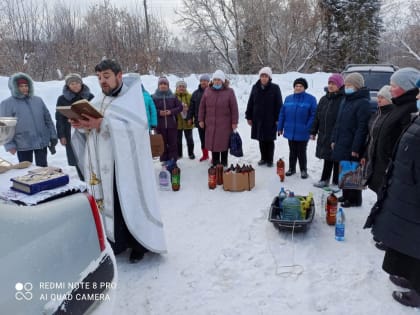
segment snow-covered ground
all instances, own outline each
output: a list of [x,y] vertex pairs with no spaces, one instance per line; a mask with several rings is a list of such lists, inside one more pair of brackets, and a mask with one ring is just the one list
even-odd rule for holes
[[[326,314],[419,314],[418,310],[402,306],[392,299],[391,292],[398,289],[388,280],[388,276],[381,268],[383,253],[374,247],[370,231],[361,229],[376,196],[369,190],[363,191],[363,207],[346,209],[346,238],[344,242],[337,242],[334,237],[334,228],[326,224],[322,201],[326,193],[311,185],[320,178],[323,163],[314,156],[316,142],[310,141],[308,147],[308,179],[302,180],[299,173],[280,183],[274,168],[258,167],[259,154],[258,143],[250,139],[250,128],[245,121],[244,114],[251,86],[257,79],[256,75],[228,76],[238,99],[240,114],[239,132],[242,138],[245,156],[239,159],[229,156],[229,163],[252,164],[256,170],[256,184],[253,190],[239,193],[225,192],[220,185],[214,191],[207,188],[207,175],[208,163],[184,158],[178,162],[182,172],[180,192],[159,191],[162,213],[168,245],[168,253],[164,255],[147,254],[139,264],[128,264],[129,251],[117,257],[119,279],[114,314],[187,315]],[[302,196],[313,191],[316,207],[315,218],[309,230],[304,233],[279,232],[267,219],[270,203],[282,186]],[[299,76],[304,76],[309,82],[308,92],[320,99],[329,74],[324,73],[306,74],[288,73],[274,76],[273,81],[280,85],[284,97],[292,93],[292,82]],[[35,93],[43,98],[54,118],[56,99],[61,93],[63,81],[35,83]],[[60,166],[77,178],[74,168],[67,167],[64,147],[58,146],[56,155],[48,157],[50,164]],[[279,138],[276,142],[275,158],[284,157],[288,162],[288,146],[285,138]],[[144,86],[152,93],[157,88],[157,76],[142,76]],[[0,101],[10,95],[7,85],[7,78],[0,77]],[[95,76],[84,79],[95,95],[99,95],[100,91]],[[198,86],[198,75],[185,77],[190,93]],[[201,156],[198,133],[194,130],[196,158]],[[0,148],[0,155],[13,163],[18,160]],[[179,77],[169,76],[170,85],[173,89]],[[160,169],[159,161],[154,161],[156,175]]]

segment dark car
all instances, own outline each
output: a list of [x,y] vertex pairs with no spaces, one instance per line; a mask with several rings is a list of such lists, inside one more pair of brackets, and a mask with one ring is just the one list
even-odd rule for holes
[[398,68],[391,64],[348,64],[342,73],[344,77],[349,73],[358,72],[364,77],[365,83],[366,88],[368,88],[370,92],[370,97],[371,111],[374,112],[377,110],[377,94],[380,89],[385,85],[389,85],[391,76]]

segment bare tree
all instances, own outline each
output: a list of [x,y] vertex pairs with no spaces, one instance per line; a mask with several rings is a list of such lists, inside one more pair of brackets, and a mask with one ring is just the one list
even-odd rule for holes
[[275,68],[282,72],[291,71],[304,71],[310,67],[312,58],[316,55],[322,31],[320,23],[319,13],[316,9],[314,3],[306,0],[285,0],[276,5],[271,6],[270,27],[270,44],[269,48],[271,53],[270,61],[271,60]]
[[386,62],[390,62],[400,66],[411,66],[419,68],[420,62],[420,39],[418,35],[420,32],[420,2],[417,0],[403,1],[386,1],[382,8],[382,15],[387,28],[382,35],[380,49],[380,59]]
[[222,59],[227,65],[232,73],[237,73],[238,69],[236,63],[237,46],[240,41],[239,35],[238,0],[183,0],[182,10],[177,13],[179,17],[179,21],[187,29],[197,37],[198,41],[203,43],[205,47],[209,42],[211,47]]

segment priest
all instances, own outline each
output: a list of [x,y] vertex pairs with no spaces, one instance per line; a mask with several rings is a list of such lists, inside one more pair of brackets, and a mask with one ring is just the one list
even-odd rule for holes
[[72,142],[92,194],[100,207],[107,237],[116,255],[131,247],[130,262],[135,263],[142,259],[146,252],[166,253],[166,245],[158,201],[154,170],[152,163],[147,116],[141,91],[141,85],[140,76],[136,75],[123,78],[121,67],[115,60],[104,59],[94,68],[103,93],[98,99],[94,98],[94,105],[102,114],[104,118],[95,118],[85,115],[86,120],[70,120],[75,130],[72,137]]

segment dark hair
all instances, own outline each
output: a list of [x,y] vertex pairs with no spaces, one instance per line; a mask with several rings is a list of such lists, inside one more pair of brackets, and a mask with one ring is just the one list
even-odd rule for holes
[[116,75],[122,71],[120,64],[116,61],[112,59],[105,59],[95,66],[95,72],[101,72],[106,70],[110,70]]

